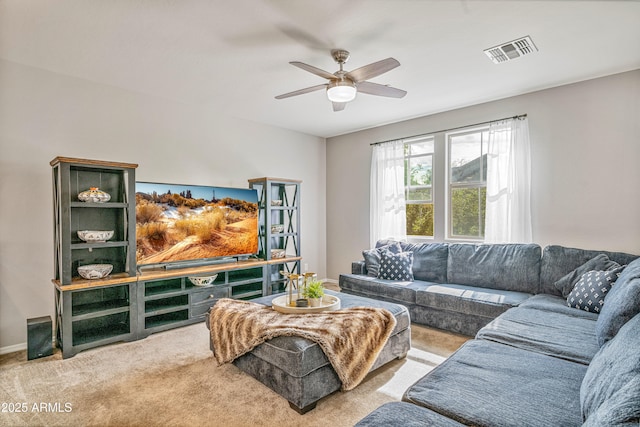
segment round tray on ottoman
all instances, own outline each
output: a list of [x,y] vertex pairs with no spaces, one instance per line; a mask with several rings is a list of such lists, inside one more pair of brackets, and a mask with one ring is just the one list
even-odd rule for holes
[[294,314],[315,313],[327,311],[337,310],[341,308],[340,300],[337,296],[329,295],[324,295],[320,307],[295,307],[287,305],[287,295],[283,295],[275,298],[272,301],[272,305],[273,309],[281,313]]

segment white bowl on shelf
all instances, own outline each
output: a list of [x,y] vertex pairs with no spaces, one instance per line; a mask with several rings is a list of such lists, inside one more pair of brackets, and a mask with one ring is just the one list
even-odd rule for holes
[[188,276],[189,281],[195,286],[208,286],[212,284],[215,280],[217,278],[218,274],[213,274],[215,275],[199,276]]
[[89,243],[93,243],[104,242],[112,238],[114,234],[114,230],[78,230],[77,233],[78,237],[82,240]]
[[282,233],[284,230],[284,225],[282,224],[272,224],[271,227],[271,233]]
[[286,251],[283,249],[271,249],[271,259],[273,259],[284,258],[286,254]]
[[271,206],[282,206],[283,202],[281,199],[277,199],[279,200],[271,200]]
[[113,265],[109,264],[88,264],[90,265],[79,266],[77,270],[81,277],[88,279],[101,279],[109,275],[113,269]]

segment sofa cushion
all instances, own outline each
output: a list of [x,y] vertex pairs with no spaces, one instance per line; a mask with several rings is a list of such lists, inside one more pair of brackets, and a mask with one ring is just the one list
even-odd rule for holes
[[397,281],[385,280],[362,275],[344,274],[339,275],[339,285],[342,291],[350,293],[384,299],[405,304],[415,304],[416,298],[416,290],[421,289],[431,284],[430,282],[414,281]]
[[474,340],[464,344],[458,351],[408,389],[402,400],[425,407],[467,425],[492,426],[581,426],[579,391],[587,366],[485,340]]
[[381,259],[378,276],[380,279],[399,281],[413,281],[414,279],[412,271],[413,259],[413,253],[409,252],[393,253],[387,250],[384,250],[381,255]]
[[398,253],[402,252],[402,248],[398,242],[394,242],[386,245],[363,251],[362,254],[364,259],[366,270],[368,275],[372,277],[378,277],[382,254],[385,250],[389,251],[393,253]]
[[585,318],[593,320],[597,320],[598,314],[589,312],[577,310],[567,306],[566,299],[560,296],[545,294],[537,294],[520,304],[519,307],[527,307],[564,314],[569,316]]
[[607,425],[620,425],[627,422],[633,422],[637,424],[640,420],[640,332],[640,313],[623,326],[615,337],[606,343],[594,357],[587,371],[580,390],[582,416],[588,422],[584,425],[598,426]]
[[640,257],[632,262],[624,269],[605,299],[605,303],[601,311],[596,324],[596,333],[598,341],[601,346],[607,341],[613,338],[621,327],[634,316],[640,312]]
[[489,340],[531,351],[587,365],[599,349],[595,333],[596,318],[589,318],[573,316],[557,312],[538,309],[531,307],[522,306],[509,310],[489,323],[477,333],[476,338]]
[[564,276],[553,284],[561,293],[563,297],[567,297],[575,287],[576,284],[584,274],[590,271],[602,271],[614,269],[620,267],[620,265],[614,261],[610,260],[606,254],[598,254],[597,256],[589,260]]
[[590,271],[583,274],[567,297],[567,305],[573,308],[598,313],[600,312],[603,306],[606,295],[610,290],[624,267],[619,267],[613,270],[603,271]]
[[466,285],[450,284],[432,284],[422,289],[416,291],[416,304],[422,306],[458,312],[471,315],[477,315],[489,317],[496,317],[508,309],[517,305],[533,295],[526,293],[483,288]]
[[415,323],[464,335],[468,337],[474,337],[478,331],[492,321],[493,317],[465,314],[447,310],[443,310],[432,307],[426,307],[418,305],[414,305],[410,307],[411,320]]
[[[403,253],[409,251],[414,253],[413,268],[414,279],[417,280],[440,283],[446,283],[447,279],[448,244],[444,243],[415,243],[399,242]],[[395,241],[389,240],[382,240],[377,242],[376,247],[387,245]]]
[[451,283],[521,292],[534,293],[538,290],[541,252],[540,246],[533,244],[489,244],[483,245],[461,244],[451,244],[449,248],[449,253],[447,271],[447,282]]
[[358,422],[354,427],[385,427],[392,426],[415,427],[423,427],[427,426],[434,427],[461,427],[464,425],[425,408],[405,402],[390,402],[384,404]]
[[557,281],[583,264],[596,256],[600,254],[604,254],[611,260],[616,262],[621,265],[628,264],[639,256],[620,252],[614,252],[580,249],[565,247],[557,245],[545,246],[542,256],[540,275],[540,288],[539,292],[554,295],[563,295],[554,285]]

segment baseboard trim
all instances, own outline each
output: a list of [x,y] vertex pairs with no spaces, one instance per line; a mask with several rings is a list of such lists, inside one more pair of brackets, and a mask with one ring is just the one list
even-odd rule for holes
[[2,355],[20,351],[28,349],[27,348],[27,344],[26,342],[18,344],[12,346],[0,347],[0,355]]
[[321,282],[324,282],[338,284],[339,282],[338,280],[325,278],[321,280],[323,281]]

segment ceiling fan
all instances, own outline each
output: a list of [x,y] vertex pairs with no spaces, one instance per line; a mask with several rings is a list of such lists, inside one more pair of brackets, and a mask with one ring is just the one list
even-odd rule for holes
[[407,92],[390,86],[374,83],[367,80],[378,76],[399,66],[399,62],[393,58],[384,59],[364,66],[348,72],[343,70],[343,66],[349,58],[350,53],[342,49],[333,49],[331,54],[335,62],[339,64],[340,69],[332,74],[316,67],[300,62],[294,61],[289,63],[328,80],[330,82],[275,96],[277,100],[308,93],[322,89],[326,89],[328,99],[332,102],[334,112],[344,110],[347,103],[353,100],[358,92],[373,95],[397,98],[403,98]]

